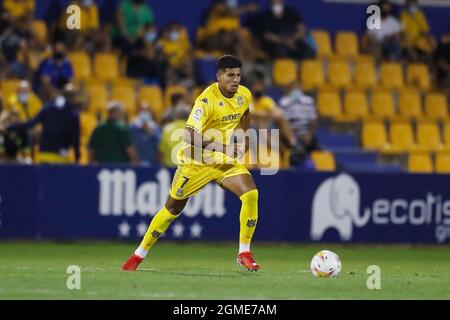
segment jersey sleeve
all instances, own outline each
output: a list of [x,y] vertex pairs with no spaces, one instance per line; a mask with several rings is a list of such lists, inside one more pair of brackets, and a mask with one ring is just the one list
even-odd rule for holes
[[206,125],[211,114],[211,108],[208,102],[209,102],[207,98],[202,98],[204,99],[198,98],[193,107],[186,123],[186,126],[192,128],[199,133],[203,132]]

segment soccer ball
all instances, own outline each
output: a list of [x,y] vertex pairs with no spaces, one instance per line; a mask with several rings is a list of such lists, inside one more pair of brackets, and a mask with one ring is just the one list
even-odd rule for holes
[[333,278],[338,276],[341,270],[341,263],[340,259],[336,253],[326,250],[322,250],[313,257],[311,261],[311,271],[314,277],[323,278]]

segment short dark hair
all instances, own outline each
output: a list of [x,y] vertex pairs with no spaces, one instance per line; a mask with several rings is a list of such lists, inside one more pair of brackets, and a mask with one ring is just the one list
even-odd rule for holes
[[221,57],[220,57],[217,62],[217,71],[226,69],[227,68],[241,68],[242,64],[240,60],[236,57],[232,55],[225,55]]

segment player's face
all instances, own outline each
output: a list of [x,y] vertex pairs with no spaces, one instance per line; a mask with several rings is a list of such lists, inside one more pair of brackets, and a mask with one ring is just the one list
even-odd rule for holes
[[225,70],[219,73],[218,78],[219,86],[229,94],[233,94],[237,92],[240,83],[241,77],[241,75],[240,68],[226,68]]

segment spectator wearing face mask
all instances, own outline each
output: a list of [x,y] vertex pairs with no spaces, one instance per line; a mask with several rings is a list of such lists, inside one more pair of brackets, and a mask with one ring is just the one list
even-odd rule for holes
[[430,34],[430,29],[425,14],[420,8],[417,0],[407,0],[406,5],[401,14],[401,21],[404,29],[403,36],[404,36],[403,43],[411,60],[417,60],[421,58],[429,56],[434,50],[436,46],[434,39]]
[[306,59],[315,57],[315,43],[307,29],[303,20],[295,9],[286,5],[283,0],[271,0],[271,7],[261,18],[261,22],[262,30],[261,34],[262,38],[261,41],[263,48],[269,56],[273,58],[288,57],[295,59]]
[[31,89],[29,82],[25,80],[20,81],[20,82],[16,93],[9,97],[7,103],[8,109],[17,111],[20,121],[27,121],[31,119],[41,110],[42,106],[42,102],[34,93]]
[[153,119],[153,117],[148,104],[144,102],[140,106],[138,114],[130,126],[130,130],[132,142],[139,156],[142,165],[149,166],[158,164],[158,146],[161,133],[160,128]]
[[43,96],[47,97],[54,93],[54,89],[62,90],[64,86],[72,81],[73,77],[73,68],[71,63],[66,56],[65,46],[61,41],[54,46],[53,54],[52,57],[43,61],[36,72],[36,80],[34,86],[34,90]]

